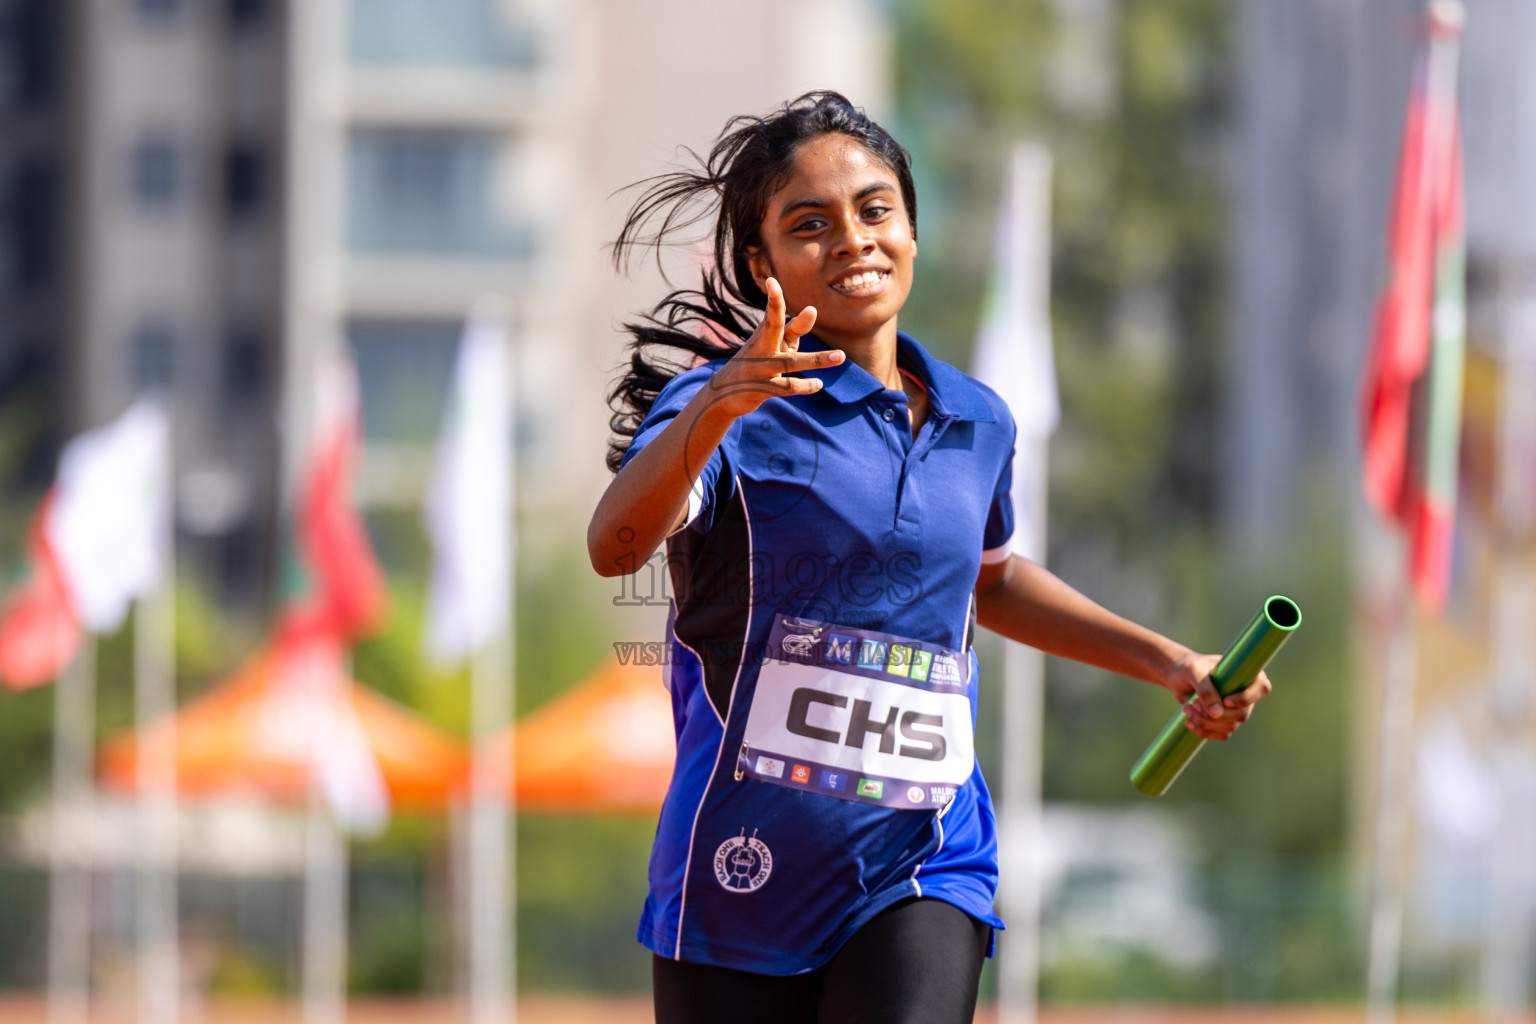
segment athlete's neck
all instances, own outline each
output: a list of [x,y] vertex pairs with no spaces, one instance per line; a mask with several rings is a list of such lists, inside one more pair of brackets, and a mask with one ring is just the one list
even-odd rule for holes
[[885,388],[893,390],[902,390],[903,386],[897,367],[897,324],[894,318],[869,335],[851,337],[818,333],[818,337],[828,345],[843,350],[850,361],[859,366],[882,383]]

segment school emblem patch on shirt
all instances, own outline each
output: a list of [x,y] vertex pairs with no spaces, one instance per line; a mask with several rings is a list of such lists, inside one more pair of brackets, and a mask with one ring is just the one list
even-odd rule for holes
[[742,835],[728,839],[719,846],[714,857],[715,874],[722,887],[731,892],[746,893],[753,892],[762,887],[768,880],[772,870],[772,855],[767,845],[757,838],[755,830],[753,837],[746,837],[743,830]]

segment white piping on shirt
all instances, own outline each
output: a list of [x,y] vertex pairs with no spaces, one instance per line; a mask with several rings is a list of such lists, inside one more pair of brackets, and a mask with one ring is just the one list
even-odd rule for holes
[[928,860],[935,856],[942,850],[945,836],[942,819],[954,803],[955,797],[951,796],[950,800],[937,812],[935,822],[939,831],[939,844],[929,856],[918,863],[914,869],[911,880],[918,897],[923,897],[922,888],[917,876]]
[[[693,522],[703,507],[704,496],[702,478],[695,480],[689,495],[688,517],[667,536],[669,538]],[[706,671],[704,660],[697,651],[677,636],[674,629],[672,638],[692,654],[698,662],[702,674]],[[705,701],[723,728],[726,721],[715,707],[712,700]],[[673,606],[675,613],[676,603],[674,599]],[[750,550],[750,529],[749,531],[749,552]]]
[[671,531],[666,535],[669,538],[694,522],[704,507],[704,494],[702,477],[698,477],[692,484],[688,497],[686,517]]
[[746,655],[752,620],[754,587],[752,575],[754,570],[752,524],[744,493],[738,478],[735,482],[747,528],[748,548],[748,609],[741,647],[741,655],[731,689],[714,766],[699,799],[691,829],[681,890],[676,939],[673,960],[680,960],[687,890],[699,818],[713,781],[718,772],[727,734],[725,723],[729,721],[741,675],[747,659]]

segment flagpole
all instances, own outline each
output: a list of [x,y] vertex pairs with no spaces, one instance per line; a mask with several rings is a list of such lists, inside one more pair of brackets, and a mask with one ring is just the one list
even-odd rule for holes
[[[502,1024],[516,1019],[516,820],[515,731],[512,727],[515,702],[516,545],[516,452],[510,436],[504,449],[505,499],[507,539],[505,564],[493,568],[505,580],[505,609],[503,618],[481,651],[472,658],[471,701],[473,748],[469,831],[470,995],[472,1024]],[[510,431],[516,423],[516,375],[506,382],[505,428]],[[505,311],[493,306],[487,316],[505,316]],[[505,350],[508,364],[512,355],[509,344]]]
[[141,1024],[158,1024],[179,1019],[179,982],[177,813],[175,787],[175,687],[168,633],[173,628],[168,591],[141,601],[135,617],[135,693],[137,728],[136,852],[138,873],[136,892],[137,940],[136,944],[138,1015]]
[[1412,589],[1406,557],[1400,560],[1404,579],[1395,596],[1380,705],[1372,877],[1368,926],[1368,943],[1366,1024],[1395,1024],[1396,1002],[1400,968],[1407,837],[1407,783],[1411,770],[1410,746],[1416,671],[1416,649]]
[[163,513],[159,528],[163,578],[153,593],[139,600],[134,621],[134,648],[137,791],[136,812],[138,871],[137,920],[138,1016],[141,1024],[158,1024],[179,1019],[179,980],[177,808],[174,631],[175,556],[171,464],[168,439],[161,499]]
[[87,1024],[89,1016],[90,924],[91,865],[88,832],[94,821],[92,775],[95,708],[95,636],[87,631],[82,637],[78,654],[55,681],[50,868],[48,958],[48,1024]]
[[[308,0],[290,5],[285,46],[290,69],[286,116],[284,281],[285,410],[283,424],[286,467],[283,479],[288,509],[296,508],[307,438],[313,437],[315,366],[329,346],[345,343],[337,337],[342,313],[342,240],[343,138],[338,116],[343,95],[346,9],[342,0]],[[345,1015],[347,849],[345,839],[325,800],[317,750],[306,816],[302,976],[304,1024],[340,1024]]]
[[[470,1000],[472,1024],[496,1024],[515,1019],[515,819],[514,740],[510,731],[512,690],[510,637],[503,634],[490,642],[472,661],[472,711],[475,755],[473,767],[469,825]],[[505,732],[505,745],[496,741]]]
[[[1005,640],[1004,658],[1002,800],[1000,808],[1000,845],[1005,864],[1001,879],[1001,903],[1010,927],[1000,956],[999,1005],[1001,1024],[1034,1024],[1038,1017],[1038,990],[1042,894],[1041,849],[1043,837],[1042,771],[1044,700],[1044,653],[1035,648]],[[1015,485],[1029,488],[1025,499],[1033,504],[1034,516],[1020,526],[1034,534],[1024,539],[1028,557],[1044,563],[1047,506],[1046,495],[1048,444],[1047,439],[1019,439],[1032,446],[1026,480],[1015,479]]]
[[342,1024],[345,1018],[344,994],[346,969],[347,859],[346,839],[331,813],[318,768],[313,771],[306,814],[303,919],[303,1024]]

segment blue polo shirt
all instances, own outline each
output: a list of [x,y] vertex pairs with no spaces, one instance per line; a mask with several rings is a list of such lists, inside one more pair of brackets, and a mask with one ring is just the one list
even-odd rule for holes
[[[660,956],[769,974],[794,974],[822,966],[870,917],[914,894],[940,898],[995,926],[996,836],[990,797],[968,742],[974,725],[978,674],[971,642],[974,585],[983,560],[1005,553],[1013,528],[1009,488],[1015,428],[1006,404],[991,390],[899,334],[897,364],[929,393],[930,415],[913,437],[904,391],[890,390],[852,361],[819,372],[821,392],[771,400],[736,422],[696,479],[687,522],[666,540],[672,596],[668,674],[679,753],[657,831],[638,939]],[[662,390],[625,456],[626,462],[653,440],[725,364],[723,359],[681,373]],[[827,348],[807,335],[802,351]]]

